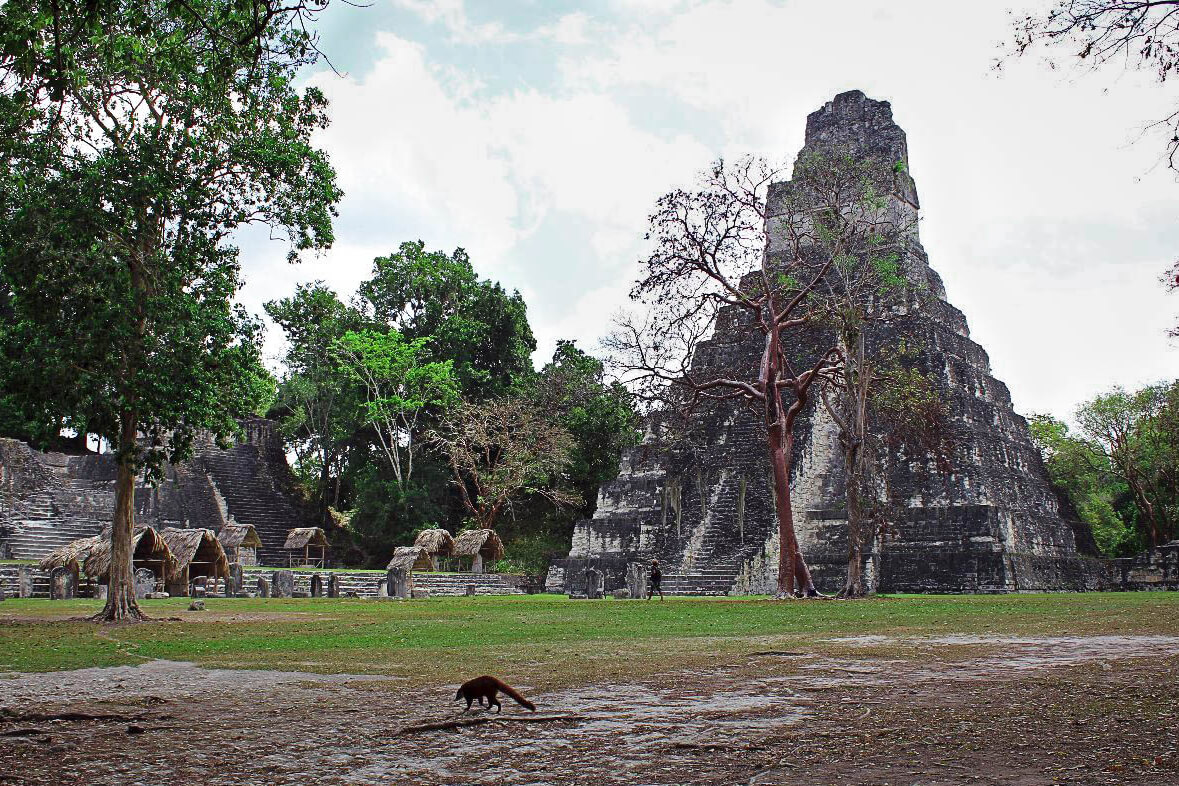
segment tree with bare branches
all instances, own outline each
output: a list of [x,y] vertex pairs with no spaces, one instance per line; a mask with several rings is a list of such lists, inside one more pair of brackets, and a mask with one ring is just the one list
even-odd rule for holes
[[[1054,50],[1063,50],[1094,70],[1110,67],[1153,71],[1160,84],[1179,74],[1179,0],[1057,0],[1048,10],[1038,14],[1028,14],[1015,21],[1012,54],[1022,56],[1043,45]],[[1179,106],[1169,114],[1149,124],[1148,128],[1166,128],[1169,135],[1166,151],[1167,164],[1173,169],[1179,168]],[[1056,62],[1050,59],[1049,64],[1055,68]]]
[[[670,409],[685,412],[721,401],[743,401],[758,409],[765,428],[766,447],[772,468],[779,541],[778,597],[817,594],[795,535],[790,487],[796,422],[823,385],[834,383],[844,366],[846,351],[830,324],[840,272],[861,264],[897,276],[901,215],[889,195],[895,190],[895,170],[888,164],[860,164],[839,150],[804,155],[796,165],[793,180],[770,187],[781,173],[763,160],[749,156],[729,165],[720,160],[704,173],[697,190],[675,190],[658,200],[647,237],[654,244],[631,298],[649,307],[643,316],[622,314],[606,343],[615,369],[651,410]],[[706,338],[722,309],[735,309],[765,341],[757,370],[716,369],[694,361],[699,344]],[[876,295],[867,289],[855,297]]]
[[447,411],[439,425],[425,435],[426,441],[447,458],[462,503],[478,527],[490,529],[500,515],[524,494],[540,496],[558,507],[581,505],[581,495],[568,488],[564,474],[572,459],[575,443],[571,434],[557,422],[554,416],[522,397],[507,397],[481,402],[464,401]]

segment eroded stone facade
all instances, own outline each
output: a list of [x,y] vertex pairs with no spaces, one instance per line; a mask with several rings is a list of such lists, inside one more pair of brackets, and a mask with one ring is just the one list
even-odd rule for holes
[[[964,314],[947,301],[944,287],[921,246],[915,222],[919,205],[915,183],[908,173],[908,144],[888,105],[855,91],[840,95],[808,118],[804,152],[832,147],[884,160],[899,171],[892,207],[898,220],[912,227],[902,268],[917,290],[886,324],[872,326],[867,340],[872,347],[903,342],[918,350],[922,370],[941,382],[952,413],[955,446],[951,473],[939,472],[931,458],[892,456],[887,482],[897,509],[891,538],[871,543],[864,570],[872,587],[887,592],[998,592],[1095,588],[1102,584],[1102,565],[1078,552],[1078,531],[1064,518],[1024,419],[1014,411],[1007,387],[990,373],[988,354],[971,338]],[[776,587],[778,546],[772,482],[759,411],[735,403],[729,407],[693,415],[692,430],[698,439],[690,448],[665,446],[658,418],[650,422],[644,443],[624,453],[619,477],[601,488],[595,516],[577,525],[569,558],[554,565],[548,585],[573,594],[583,594],[587,567],[604,573],[606,590],[623,587],[628,562],[661,560],[665,590],[696,594],[771,593]],[[846,524],[844,510],[844,472],[837,431],[826,412],[812,405],[797,424],[792,496],[800,544],[823,591],[838,590],[846,573]],[[692,361],[697,378],[708,378],[709,369],[738,369],[753,378],[764,340],[737,308],[719,314],[711,339],[700,346]],[[774,230],[775,210],[789,182],[770,187],[770,254],[780,251],[783,243]],[[816,336],[796,349],[800,365],[829,342]]]

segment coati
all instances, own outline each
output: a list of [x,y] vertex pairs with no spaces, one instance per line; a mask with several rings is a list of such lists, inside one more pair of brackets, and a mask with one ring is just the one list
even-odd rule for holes
[[478,699],[481,707],[487,699],[487,708],[496,707],[498,712],[502,711],[502,706],[496,697],[498,692],[502,692],[530,711],[536,712],[536,706],[511,687],[493,676],[484,675],[467,681],[458,688],[454,700],[466,699],[467,706],[464,712],[469,711],[474,701]]

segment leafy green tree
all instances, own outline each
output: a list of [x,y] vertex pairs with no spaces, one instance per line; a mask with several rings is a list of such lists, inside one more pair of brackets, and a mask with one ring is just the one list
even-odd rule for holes
[[535,388],[538,403],[546,410],[557,414],[560,424],[572,435],[574,443],[567,472],[571,485],[579,490],[586,505],[579,511],[582,516],[592,515],[599,485],[618,476],[621,450],[639,442],[639,417],[635,410],[632,395],[620,382],[605,382],[603,362],[578,349],[572,341],[559,340],[551,362],[539,372]]
[[1029,422],[1032,437],[1041,452],[1052,483],[1066,499],[1082,522],[1089,527],[1099,552],[1108,557],[1129,556],[1142,550],[1143,543],[1134,526],[1136,512],[1133,508],[1126,484],[1114,476],[1107,457],[1090,441],[1071,433],[1067,424],[1048,415],[1033,415]]
[[361,315],[340,301],[336,294],[321,282],[299,285],[292,296],[267,303],[264,308],[286,334],[287,347],[283,362],[287,372],[279,387],[275,411],[279,415],[288,447],[295,453],[297,474],[308,484],[320,511],[321,520],[326,523],[330,520],[329,507],[339,505],[345,451],[356,427],[353,415],[358,397],[355,382],[340,366],[334,347],[349,331],[362,328],[364,321]]
[[367,315],[397,331],[408,340],[427,338],[428,361],[451,361],[464,397],[477,400],[503,395],[532,372],[531,354],[537,346],[528,323],[526,306],[518,291],[508,295],[499,284],[478,278],[465,251],[459,248],[449,256],[441,252],[427,252],[422,241],[402,243],[397,253],[375,259],[372,277],[360,286],[358,294]]
[[3,341],[5,397],[63,418],[67,427],[104,436],[117,448],[118,480],[112,531],[112,566],[107,604],[100,619],[141,619],[130,578],[135,474],[158,477],[162,462],[187,455],[196,428],[229,435],[236,427],[233,416],[251,411],[259,402],[246,399],[257,386],[239,384],[256,369],[258,325],[231,304],[240,283],[236,249],[229,242],[234,229],[252,223],[270,225],[289,239],[289,259],[332,243],[331,217],[340,193],[326,156],[311,144],[311,134],[326,125],[326,100],[316,89],[295,90],[296,70],[317,57],[301,4],[284,5],[268,0],[144,0],[106,3],[98,10],[87,0],[31,0],[0,4],[0,258],[6,302]]
[[1139,514],[1138,523],[1140,531],[1150,546],[1157,546],[1175,536],[1179,510],[1179,425],[1179,383],[1148,386],[1131,393],[1119,387],[1084,404],[1075,414],[1078,425],[1092,448],[1103,460],[1103,470],[1127,485]]
[[334,354],[342,360],[345,368],[365,389],[362,421],[372,428],[403,498],[413,474],[415,457],[419,451],[419,419],[428,409],[439,413],[458,402],[458,387],[452,369],[454,361],[422,362],[427,337],[407,341],[396,330],[348,332],[335,343]]

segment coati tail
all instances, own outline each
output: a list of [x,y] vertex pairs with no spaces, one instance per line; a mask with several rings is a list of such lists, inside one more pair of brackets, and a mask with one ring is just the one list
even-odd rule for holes
[[513,688],[500,680],[495,680],[498,688],[506,695],[510,697],[522,706],[531,711],[535,712],[536,708],[534,704],[525,698]]

